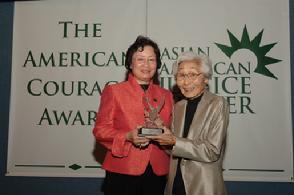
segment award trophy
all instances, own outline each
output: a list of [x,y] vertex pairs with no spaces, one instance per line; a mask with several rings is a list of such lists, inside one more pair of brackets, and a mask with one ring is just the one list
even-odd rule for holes
[[143,102],[144,107],[145,123],[143,127],[139,129],[138,134],[138,136],[142,137],[146,136],[150,136],[159,135],[163,133],[163,129],[159,127],[163,125],[163,121],[160,118],[159,113],[163,106],[165,102],[164,98],[161,98],[159,103],[157,106],[157,107],[152,106],[148,97],[144,96],[142,100]]

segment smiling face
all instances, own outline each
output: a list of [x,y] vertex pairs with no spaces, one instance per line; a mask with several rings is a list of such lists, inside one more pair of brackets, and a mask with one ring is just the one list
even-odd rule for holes
[[157,68],[156,55],[154,51],[153,47],[149,46],[145,46],[142,51],[142,49],[140,48],[135,52],[132,58],[132,63],[130,67],[133,74],[135,78],[139,84],[149,84],[155,74]]
[[199,95],[203,92],[205,88],[208,83],[208,80],[201,71],[201,68],[200,61],[196,61],[195,60],[191,61],[184,61],[179,65],[177,73],[175,79],[176,77],[176,83],[180,90],[183,95],[188,98],[194,97]]

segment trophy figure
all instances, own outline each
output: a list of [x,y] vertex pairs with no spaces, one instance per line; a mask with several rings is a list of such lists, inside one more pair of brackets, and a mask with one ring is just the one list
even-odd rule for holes
[[142,100],[143,101],[144,109],[145,122],[143,127],[139,129],[138,134],[138,136],[144,137],[145,136],[149,136],[162,134],[163,133],[163,129],[161,127],[163,126],[163,122],[160,117],[159,113],[161,110],[165,102],[165,98],[161,98],[159,103],[157,106],[157,107],[152,106],[148,97],[144,96]]

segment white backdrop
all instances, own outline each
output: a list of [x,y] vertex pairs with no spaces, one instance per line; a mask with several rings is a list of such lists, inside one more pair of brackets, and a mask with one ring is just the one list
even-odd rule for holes
[[171,65],[181,51],[191,50],[208,54],[212,59],[214,66],[214,75],[210,85],[211,91],[226,97],[230,104],[230,122],[227,151],[224,166],[225,180],[274,181],[293,181],[293,153],[291,111],[289,11],[288,1],[262,0],[227,0],[217,1],[209,0],[185,1],[167,0],[133,0],[117,1],[113,0],[69,1],[16,2],[14,13],[13,54],[7,175],[85,177],[104,177],[104,172],[100,167],[103,157],[103,148],[96,146],[92,132],[95,114],[99,105],[100,94],[105,84],[118,82],[124,80],[124,52],[139,34],[148,35],[158,43],[162,52],[163,66],[160,71],[161,85],[169,89],[174,83],[171,73]]

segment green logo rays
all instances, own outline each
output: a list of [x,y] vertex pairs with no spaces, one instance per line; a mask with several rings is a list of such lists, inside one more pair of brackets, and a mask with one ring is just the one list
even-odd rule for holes
[[227,30],[229,37],[231,45],[232,46],[228,46],[223,44],[215,43],[220,50],[227,56],[230,58],[234,52],[240,49],[247,49],[253,52],[257,58],[257,66],[254,71],[255,72],[259,74],[277,79],[277,78],[266,66],[276,63],[281,61],[281,60],[266,56],[267,53],[273,48],[276,43],[272,43],[267,45],[261,46],[260,46],[263,33],[263,30],[258,33],[253,40],[250,40],[246,26],[243,29],[242,37],[240,42],[229,30]]

